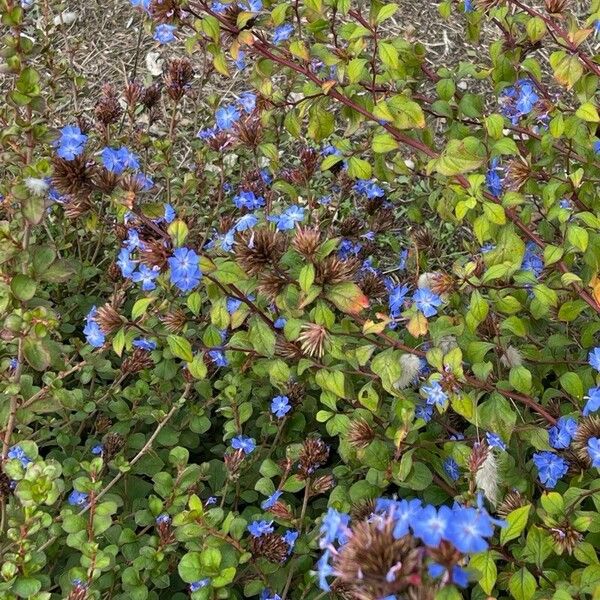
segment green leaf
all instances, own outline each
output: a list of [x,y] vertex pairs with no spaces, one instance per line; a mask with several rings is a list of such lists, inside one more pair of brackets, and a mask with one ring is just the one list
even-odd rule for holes
[[187,226],[184,221],[180,220],[174,220],[169,226],[167,230],[172,240],[175,247],[181,247],[188,235],[189,231]]
[[375,135],[372,142],[372,146],[373,152],[378,153],[386,153],[397,149],[399,146],[398,142],[388,133],[384,133]]
[[24,274],[16,274],[11,281],[11,290],[16,298],[22,301],[28,301],[35,295],[36,289],[36,282],[26,275]]
[[155,298],[141,298],[135,302],[132,308],[131,315],[132,320],[136,320],[143,315],[144,315],[147,309],[154,299]]
[[307,294],[315,280],[315,269],[313,263],[307,263],[301,270],[298,279],[300,289]]
[[509,585],[509,589],[511,594],[515,600],[531,600],[535,594],[536,588],[537,588],[536,581],[532,574],[524,567],[523,567],[510,578]]
[[45,371],[51,363],[51,357],[50,353],[40,340],[34,339],[28,337],[23,340],[23,349],[24,357],[28,364],[36,371]]
[[591,122],[596,123],[600,122],[600,117],[596,108],[595,105],[590,102],[586,102],[579,107],[575,113],[576,116],[583,120],[587,122]]
[[424,113],[420,105],[416,102],[403,95],[398,95],[391,98],[387,103],[393,115],[393,124],[399,129],[405,129],[424,128],[426,124]]
[[369,306],[369,301],[357,284],[350,282],[346,282],[331,286],[325,295],[327,299],[331,301],[338,309],[346,313],[353,314],[357,314]]
[[310,112],[308,127],[308,136],[317,142],[321,141],[333,133],[335,126],[335,120],[334,113],[325,109],[324,107],[316,106]]
[[249,335],[250,342],[256,351],[262,355],[270,357],[274,355],[276,336],[271,327],[258,317],[255,316],[250,320]]
[[398,9],[398,5],[393,3],[389,3],[383,5],[379,10],[377,14],[376,20],[375,21],[377,25],[381,23],[395,14]]
[[184,582],[189,583],[202,579],[205,574],[202,568],[201,557],[201,552],[187,552],[181,559],[178,566],[178,571],[179,575]]
[[503,546],[507,542],[518,537],[522,533],[527,523],[531,506],[529,503],[527,505],[517,508],[508,515],[506,519],[506,526],[501,529],[500,534],[500,542]]
[[347,68],[347,72],[348,78],[350,83],[356,83],[361,80],[367,60],[359,58],[353,58],[349,63]]
[[378,53],[379,57],[385,66],[389,68],[394,69],[398,68],[400,65],[399,55],[398,50],[394,47],[392,43],[386,42],[381,42],[378,47]]
[[350,177],[361,179],[369,179],[372,173],[372,169],[369,162],[356,156],[352,156],[347,160],[348,165],[347,172]]
[[324,369],[318,370],[315,375],[315,382],[324,390],[329,391],[339,397],[344,398],[345,396],[345,378],[343,373],[339,371],[330,371]]
[[433,166],[438,173],[447,176],[453,176],[459,174],[466,173],[477,169],[483,165],[486,159],[486,150],[481,141],[473,137],[467,137],[462,140],[451,140],[448,144],[442,156],[433,162]]
[[493,589],[497,578],[497,569],[494,554],[490,551],[488,551],[472,556],[468,566],[475,569],[481,574],[477,581],[483,590],[488,596],[491,595]]
[[193,354],[191,345],[189,341],[181,336],[175,335],[169,335],[167,338],[167,342],[172,353],[176,357],[188,362],[193,361]]

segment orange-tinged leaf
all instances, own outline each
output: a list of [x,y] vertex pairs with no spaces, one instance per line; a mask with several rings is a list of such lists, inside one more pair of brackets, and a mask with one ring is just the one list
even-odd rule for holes
[[391,319],[387,318],[379,322],[376,322],[370,319],[365,321],[363,325],[363,334],[381,333],[386,327],[390,323]]
[[590,285],[592,289],[592,295],[595,301],[600,305],[600,280],[598,276],[594,276],[590,283]]
[[330,288],[326,294],[327,299],[331,301],[338,309],[344,312],[352,314],[356,314],[369,306],[369,300],[355,283],[348,282],[334,285]]
[[335,86],[337,82],[334,80],[330,80],[326,81],[321,85],[322,89],[325,94],[328,94],[331,89]]
[[426,334],[428,330],[428,323],[427,318],[423,316],[419,311],[410,320],[407,325],[407,329],[413,337],[419,337]]

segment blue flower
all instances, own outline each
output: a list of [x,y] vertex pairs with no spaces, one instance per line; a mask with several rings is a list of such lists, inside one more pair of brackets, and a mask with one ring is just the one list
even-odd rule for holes
[[105,335],[98,324],[95,320],[97,309],[94,305],[90,310],[86,317],[86,323],[83,332],[86,337],[87,343],[94,347],[98,348],[103,346],[105,342]]
[[245,92],[240,95],[238,99],[238,103],[241,107],[246,113],[251,113],[255,109],[256,105],[256,95],[251,92]]
[[486,439],[489,447],[494,447],[498,448],[502,450],[506,450],[507,446],[498,434],[490,432],[486,432]]
[[198,591],[203,588],[208,586],[211,582],[211,578],[204,578],[191,583],[190,583],[189,587],[189,591],[192,593]]
[[420,389],[425,393],[427,404],[432,405],[444,406],[448,399],[447,394],[443,390],[439,382],[440,381],[432,381],[428,386],[424,386]]
[[238,109],[233,105],[227,105],[217,109],[215,114],[215,118],[218,129],[225,130],[231,128],[239,119],[241,115]]
[[32,461],[26,454],[22,447],[18,445],[15,445],[8,450],[7,455],[7,459],[12,459],[19,460],[25,469]]
[[446,539],[454,544],[459,551],[466,553],[475,553],[482,552],[488,548],[488,543],[485,538],[493,535],[493,522],[485,510],[478,510],[468,507],[459,507],[452,511],[452,515],[449,520],[446,532]]
[[433,563],[428,566],[428,574],[435,579],[443,577],[445,582],[447,580],[462,588],[466,588],[468,584],[468,574],[464,569],[456,565],[453,566],[449,578],[447,568],[437,563]]
[[264,198],[261,196],[257,196],[254,192],[250,191],[241,191],[236,195],[232,199],[237,208],[240,209],[245,208],[249,210],[254,210],[263,206],[264,206],[265,202]]
[[177,28],[176,26],[167,24],[161,24],[156,27],[153,35],[153,39],[161,44],[166,44],[171,42],[175,40],[175,32]]
[[276,503],[283,492],[277,489],[274,493],[261,503],[261,507],[263,510],[267,510],[273,507]]
[[164,215],[163,217],[165,222],[169,224],[173,222],[173,221],[176,217],[176,213],[172,205],[168,203],[164,204]]
[[223,3],[214,1],[216,2],[212,2],[211,6],[211,10],[216,13],[221,14],[225,12],[227,10],[228,4]]
[[474,8],[473,7],[472,0],[464,0],[464,12],[467,13],[473,12]]
[[333,575],[334,572],[332,567],[329,562],[331,554],[329,550],[326,550],[319,559],[317,563],[317,571],[320,589],[327,592],[330,591],[330,587],[327,581],[327,578]]
[[521,115],[525,115],[532,111],[539,98],[539,97],[535,91],[533,85],[529,82],[521,83],[520,89],[520,93],[517,99],[516,105],[516,109]]
[[280,418],[284,417],[292,408],[289,402],[289,398],[286,396],[277,396],[272,399],[271,406],[271,411],[276,417]]
[[343,239],[340,243],[338,253],[339,257],[345,260],[351,256],[354,256],[358,254],[362,248],[362,244],[358,242],[355,243],[348,239]]
[[232,314],[238,310],[242,303],[242,301],[235,298],[228,297],[226,301],[226,307],[229,314]]
[[88,498],[88,494],[86,493],[75,490],[73,490],[70,494],[68,498],[68,503],[73,506],[83,506],[87,504]]
[[229,363],[228,359],[221,350],[217,349],[212,349],[208,351],[208,354],[213,363],[218,367],[226,367]]
[[302,221],[304,217],[304,208],[300,207],[296,205],[292,205],[285,210],[280,216],[269,216],[268,220],[276,223],[276,229],[279,231],[289,230],[294,229],[296,224]]
[[234,62],[235,65],[237,69],[241,71],[242,70],[246,67],[246,64],[245,59],[246,55],[245,51],[241,50],[238,50],[237,57]]
[[166,513],[161,513],[155,520],[156,524],[160,525],[163,524],[170,524],[171,522],[171,516]]
[[299,532],[295,530],[289,530],[282,536],[288,547],[288,554],[292,551],[295,545],[296,541],[299,536]]
[[277,45],[278,44],[289,39],[292,34],[294,30],[293,26],[289,23],[285,23],[275,28],[273,35],[273,43]]
[[481,254],[486,254],[492,251],[496,248],[496,245],[492,243],[486,243],[485,245],[481,246],[480,251]]
[[215,505],[217,502],[217,498],[213,496],[211,496],[205,501],[205,505],[209,506],[210,505]]
[[431,317],[437,314],[437,309],[442,303],[442,299],[428,288],[419,288],[413,295],[413,300],[418,310],[426,317]]
[[600,140],[593,142],[593,149],[596,154],[600,154]]
[[9,361],[8,369],[12,372],[16,371],[19,365],[19,361],[16,357],[12,357]]
[[415,515],[411,524],[414,535],[418,537],[427,545],[436,548],[445,537],[446,530],[453,516],[452,510],[446,506],[441,506],[438,511],[434,506],[428,505]]
[[60,131],[60,138],[54,143],[57,147],[57,152],[58,156],[66,160],[72,160],[83,152],[86,143],[88,139],[87,135],[83,134],[78,126],[70,125],[63,127]]
[[116,264],[120,269],[123,277],[128,278],[132,277],[136,267],[136,261],[132,260],[130,251],[127,247],[123,247],[120,251],[117,258]]
[[486,177],[486,185],[489,191],[493,196],[498,197],[502,195],[503,191],[503,179],[500,175],[501,171],[498,167],[498,159],[496,158],[491,161],[490,167],[487,172]]
[[393,535],[395,539],[399,539],[405,536],[409,531],[409,526],[411,526],[415,518],[422,510],[422,503],[420,499],[405,500],[405,499],[395,503],[393,510],[393,514],[395,521]]
[[176,248],[173,254],[168,260],[170,268],[170,282],[180,290],[184,292],[190,291],[198,285],[202,277],[202,274],[198,264],[199,256],[192,250],[186,247]]
[[559,204],[560,208],[567,210],[571,210],[573,209],[573,205],[571,201],[571,200],[564,198],[559,201]]
[[383,197],[385,193],[383,189],[372,180],[359,179],[353,187],[354,190],[370,199],[378,198]]
[[104,449],[102,444],[98,444],[94,446],[93,446],[91,450],[91,453],[95,455],[102,455]]
[[126,147],[115,148],[105,147],[101,153],[101,159],[104,167],[109,171],[116,174],[121,174],[128,168],[135,170],[139,169],[139,160],[137,156]]
[[253,537],[260,537],[265,534],[272,533],[274,529],[271,522],[262,520],[258,521],[254,521],[246,528]]
[[587,448],[588,454],[592,462],[592,467],[600,468],[600,438],[596,437],[590,437],[587,443]]
[[282,317],[278,317],[274,322],[273,326],[277,329],[282,329],[285,327],[287,320],[284,318]]
[[565,416],[559,418],[556,424],[549,429],[549,443],[552,448],[559,449],[565,449],[570,446],[572,439],[575,435],[577,430],[577,421],[572,417],[563,417]]
[[402,311],[405,299],[408,293],[410,288],[407,284],[394,286],[390,291],[389,296],[389,303],[390,315],[395,318],[399,316]]
[[588,400],[583,410],[583,415],[587,416],[593,412],[599,411],[600,407],[600,387],[593,387],[588,390],[588,395],[583,398]]
[[591,367],[600,372],[600,347],[596,347],[589,353],[588,358],[588,362]]
[[256,447],[256,443],[254,439],[247,436],[241,435],[232,438],[231,444],[232,448],[242,450],[245,454],[249,454],[254,451]]
[[133,340],[132,345],[137,348],[144,350],[149,351],[156,349],[157,345],[155,341],[142,338],[137,338],[139,339]]
[[538,249],[534,242],[527,242],[526,249],[521,266],[522,270],[530,271],[536,278],[540,276],[544,267],[543,259],[537,253]]
[[255,226],[258,222],[258,218],[252,213],[247,213],[249,214],[244,215],[238,219],[233,228],[236,231],[241,232],[249,229]]
[[130,0],[132,6],[141,8],[146,11],[148,11],[150,4],[151,0]]
[[596,19],[593,24],[594,30],[594,35],[596,36],[600,35],[600,19]]
[[443,466],[444,470],[448,476],[452,481],[457,481],[460,477],[460,469],[458,463],[451,457],[449,457],[444,461]]
[[337,540],[343,543],[347,539],[347,535],[349,530],[350,518],[348,514],[338,512],[338,511],[331,507],[329,507],[327,512],[324,516],[320,528],[321,538],[320,542],[321,548],[325,548]]
[[266,588],[261,591],[259,598],[261,600],[282,600],[280,596],[276,593],[270,592],[272,591]]
[[540,481],[549,488],[554,488],[560,478],[567,473],[569,466],[566,460],[559,456],[549,451],[535,452],[533,456],[533,461],[537,469]]
[[423,404],[421,403],[416,405],[415,410],[415,416],[424,420],[426,423],[430,421],[433,415],[433,407],[428,404]]
[[262,8],[262,0],[242,0],[238,2],[238,6],[244,10],[251,12],[259,12]]
[[499,97],[500,112],[505,116],[510,119],[513,125],[517,124],[521,118],[525,116],[531,112],[535,106],[539,98],[531,81],[526,79],[523,79],[516,82],[515,86],[509,86],[503,90]]
[[142,290],[149,291],[156,289],[155,279],[160,275],[160,269],[157,265],[151,268],[146,265],[141,264],[138,271],[131,274],[131,281],[138,283],[142,282]]

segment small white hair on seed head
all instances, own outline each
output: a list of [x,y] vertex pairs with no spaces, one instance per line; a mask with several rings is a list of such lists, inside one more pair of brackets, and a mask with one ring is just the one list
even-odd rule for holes
[[501,362],[505,367],[510,368],[522,366],[523,360],[521,353],[518,349],[512,346],[508,346],[504,352],[501,358]]
[[44,179],[32,177],[29,177],[24,180],[24,184],[31,193],[37,196],[42,196],[46,194],[49,188],[49,185]]
[[489,448],[486,459],[478,470],[475,476],[475,480],[477,487],[483,491],[486,498],[494,505],[496,504],[498,492],[498,483],[499,475],[497,462],[493,451]]
[[418,356],[411,354],[405,354],[400,357],[401,374],[399,378],[395,383],[395,387],[399,389],[403,389],[410,385],[416,379],[421,367],[421,362]]

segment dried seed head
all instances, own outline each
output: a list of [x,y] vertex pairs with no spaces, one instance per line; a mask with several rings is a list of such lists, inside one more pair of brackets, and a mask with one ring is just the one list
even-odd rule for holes
[[111,432],[106,435],[103,441],[103,457],[106,462],[109,462],[121,451],[125,444],[125,440],[123,436],[117,433]]
[[119,182],[119,176],[116,174],[111,172],[104,168],[98,168],[92,176],[92,183],[102,192],[106,194],[111,194],[114,190]]
[[262,557],[272,562],[281,563],[285,562],[288,555],[288,546],[282,536],[274,533],[268,533],[257,537],[252,537],[250,545],[250,551],[254,557]]
[[239,449],[232,452],[230,452],[224,455],[224,463],[227,470],[231,479],[237,479],[239,476],[239,470],[244,459],[245,455],[243,450]]
[[166,73],[164,77],[165,86],[168,94],[172,100],[176,103],[180,101],[188,90],[190,86],[194,73],[191,62],[186,58],[177,58],[169,61]]
[[278,357],[285,358],[293,360],[298,360],[304,356],[302,349],[296,344],[292,342],[288,342],[280,337],[276,338],[275,352]]
[[331,489],[335,486],[335,480],[332,475],[328,474],[319,477],[314,480],[311,485],[310,490],[310,496],[313,496],[325,493]]
[[177,333],[181,332],[184,328],[187,322],[187,318],[185,313],[180,309],[176,309],[172,312],[168,313],[162,317],[161,321],[167,330],[173,333]]
[[260,119],[254,115],[250,115],[239,120],[235,125],[234,130],[237,140],[250,148],[257,148],[262,140],[263,128]]
[[279,519],[290,521],[294,517],[293,513],[288,506],[279,500],[267,510],[274,516]]
[[312,178],[320,162],[320,155],[318,151],[312,148],[305,147],[300,150],[299,156],[303,178],[306,183]]
[[484,442],[476,442],[473,446],[468,461],[468,469],[472,474],[476,474],[479,469],[481,468],[488,456],[489,450],[488,445]]
[[174,542],[175,538],[170,519],[168,520],[159,520],[155,524],[155,528],[159,538],[161,545],[165,546]]
[[365,271],[358,281],[358,285],[367,297],[372,300],[378,300],[383,298],[387,294],[387,289],[383,280],[379,275],[370,271]]
[[528,500],[517,490],[513,490],[506,495],[503,500],[498,507],[496,511],[499,517],[504,518],[513,511],[519,508],[528,504]]
[[581,462],[589,468],[591,461],[588,451],[587,446],[589,440],[594,437],[600,437],[600,416],[596,415],[588,415],[590,416],[583,417],[578,424],[577,429],[572,442],[572,450]]
[[298,226],[296,230],[292,245],[296,251],[309,260],[313,259],[316,252],[320,246],[321,238],[321,233],[319,229],[315,228]]
[[144,89],[141,84],[135,81],[127,82],[124,92],[124,98],[126,103],[130,110],[134,109],[140,100],[141,100],[144,93]]
[[270,301],[274,301],[283,291],[288,282],[287,278],[285,275],[277,273],[269,273],[267,272],[260,278],[258,286],[259,292],[266,296]]
[[315,265],[315,280],[318,284],[327,285],[333,285],[337,283],[342,283],[352,281],[356,273],[360,266],[360,261],[354,259],[344,260],[336,256],[330,255]]
[[567,7],[569,0],[545,0],[545,5],[547,12],[554,16],[561,16]]
[[66,600],[86,600],[88,597],[88,587],[86,583],[80,580],[75,580],[69,593]]
[[172,248],[171,243],[163,239],[152,239],[148,240],[144,240],[144,244],[139,253],[141,262],[152,268],[157,267],[161,270],[167,266],[168,259],[172,252]]
[[477,471],[475,475],[475,480],[477,487],[483,491],[486,498],[487,498],[494,506],[497,500],[499,477],[497,461],[493,451],[489,450],[486,457],[481,466]]
[[509,162],[506,171],[504,182],[506,188],[512,191],[518,191],[527,181],[531,175],[531,167],[524,159],[514,159]]
[[66,216],[70,219],[76,219],[85,214],[91,210],[92,206],[88,200],[84,198],[74,197],[68,197],[63,204],[63,209]]
[[181,11],[178,0],[151,0],[149,5],[148,12],[154,21],[165,22],[171,22],[179,18],[181,14]]
[[412,232],[411,236],[415,244],[420,251],[428,251],[432,248],[434,244],[434,240],[432,235],[429,229],[425,226],[416,226]]
[[94,424],[96,433],[100,434],[108,430],[112,425],[112,421],[108,416],[104,414],[100,414],[96,419]]
[[301,328],[301,333],[296,340],[301,343],[302,351],[307,355],[319,358],[323,356],[325,348],[329,341],[329,336],[325,328],[321,325],[313,323],[304,323]]
[[333,557],[333,568],[338,580],[349,588],[349,592],[359,600],[372,600],[393,595],[404,597],[412,587],[420,584],[423,566],[422,561],[423,552],[413,537],[408,535],[396,540],[393,535],[394,521],[389,516],[368,520],[364,520],[352,525],[348,541]]
[[122,113],[122,109],[119,103],[114,87],[109,84],[102,85],[102,94],[94,110],[95,116],[98,122],[105,127],[118,121]]
[[566,551],[570,556],[575,548],[583,538],[582,534],[573,528],[571,524],[567,520],[549,530],[552,538],[555,544],[555,548],[559,555]]
[[346,439],[351,446],[358,449],[364,449],[375,439],[375,432],[370,424],[364,418],[358,418],[353,420],[352,420],[346,434]]
[[5,500],[12,494],[11,479],[2,471],[0,471],[0,499]]
[[379,209],[374,215],[371,220],[370,226],[370,230],[376,233],[386,232],[394,228],[396,224],[396,215],[393,208],[384,208]]
[[341,221],[339,225],[339,232],[342,237],[358,237],[364,228],[364,223],[359,217],[355,216],[348,216]]
[[366,499],[368,500],[363,500],[358,503],[353,504],[350,511],[350,515],[353,523],[357,521],[369,520],[375,511],[375,501],[372,499]]
[[116,282],[120,280],[121,278],[121,272],[118,266],[114,261],[108,268],[107,275],[108,273],[108,277],[111,282]]
[[268,227],[263,227],[237,235],[238,242],[235,247],[236,258],[240,265],[248,274],[253,275],[259,274],[269,265],[275,264],[279,261],[285,250],[285,239],[280,233]]
[[300,452],[299,459],[298,474],[302,479],[306,479],[311,475],[321,466],[327,462],[329,455],[329,448],[321,438],[311,437],[305,441]]
[[91,192],[93,188],[92,176],[94,171],[92,165],[88,164],[84,155],[80,155],[70,161],[57,157],[53,157],[53,169],[52,183],[60,194],[81,198],[87,198]]
[[121,369],[124,374],[133,374],[154,366],[154,364],[148,352],[141,349],[135,349],[132,354],[123,361]]
[[159,101],[161,96],[162,90],[162,86],[160,82],[156,82],[151,85],[143,89],[140,98],[141,102],[147,110],[149,110],[155,107]]
[[124,321],[115,309],[110,303],[106,303],[97,310],[95,319],[102,331],[108,335],[118,330],[122,326]]
[[285,394],[288,398],[292,406],[295,407],[302,404],[305,397],[306,391],[305,386],[299,382],[293,381],[289,381],[286,387]]

